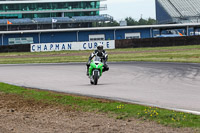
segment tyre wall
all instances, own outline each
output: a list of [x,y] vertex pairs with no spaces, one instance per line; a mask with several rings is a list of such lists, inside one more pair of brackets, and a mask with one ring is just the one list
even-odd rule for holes
[[176,46],[193,45],[199,45],[200,43],[200,36],[188,36],[190,37],[186,36],[188,37],[175,37],[159,38],[155,38],[139,39],[133,39],[117,40],[115,42],[115,47],[118,48],[130,48],[147,47],[153,47]]
[[16,45],[10,45],[0,46],[0,52],[30,52],[30,44],[20,44]]

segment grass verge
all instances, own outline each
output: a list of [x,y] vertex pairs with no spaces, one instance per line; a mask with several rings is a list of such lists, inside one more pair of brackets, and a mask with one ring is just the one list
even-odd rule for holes
[[199,130],[200,128],[200,116],[187,113],[178,112],[157,108],[144,106],[119,102],[106,100],[97,99],[79,96],[75,96],[64,94],[46,91],[36,90],[32,89],[28,89],[16,86],[10,85],[4,83],[0,83],[0,92],[19,95],[25,98],[26,99],[31,99],[38,100],[42,102],[46,102],[50,104],[55,104],[53,103],[61,104],[66,106],[70,106],[71,108],[83,111],[94,111],[111,114],[111,115],[116,117],[118,119],[124,119],[132,117],[147,120],[152,120],[157,122],[158,123],[165,125],[176,127],[188,127],[193,128]]
[[[109,55],[109,62],[128,61],[143,61],[164,62],[185,62],[196,63],[200,63],[200,45],[193,45],[191,46],[185,46],[167,47],[145,48],[137,48],[121,49],[107,50],[107,51]],[[0,64],[11,64],[30,63],[54,63],[75,62],[87,62],[89,56],[92,51],[61,51],[57,52],[56,51],[52,52],[46,52],[32,53],[28,52],[10,53],[0,53]]]

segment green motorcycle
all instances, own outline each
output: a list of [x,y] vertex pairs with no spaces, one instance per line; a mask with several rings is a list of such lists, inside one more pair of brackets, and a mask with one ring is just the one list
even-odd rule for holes
[[89,73],[90,83],[96,85],[97,85],[98,81],[98,80],[102,75],[103,68],[104,64],[101,62],[101,58],[98,56],[94,56],[92,60],[91,61],[89,69]]

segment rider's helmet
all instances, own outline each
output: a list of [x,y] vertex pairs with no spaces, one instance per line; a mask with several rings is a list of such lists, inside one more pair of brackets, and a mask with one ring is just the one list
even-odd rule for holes
[[102,53],[103,51],[103,45],[100,43],[98,43],[97,49],[99,53]]

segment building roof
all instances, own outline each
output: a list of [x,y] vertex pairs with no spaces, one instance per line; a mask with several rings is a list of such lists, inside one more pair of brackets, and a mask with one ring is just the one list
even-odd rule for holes
[[187,17],[200,16],[200,0],[157,0],[157,1],[165,10],[171,17]]

